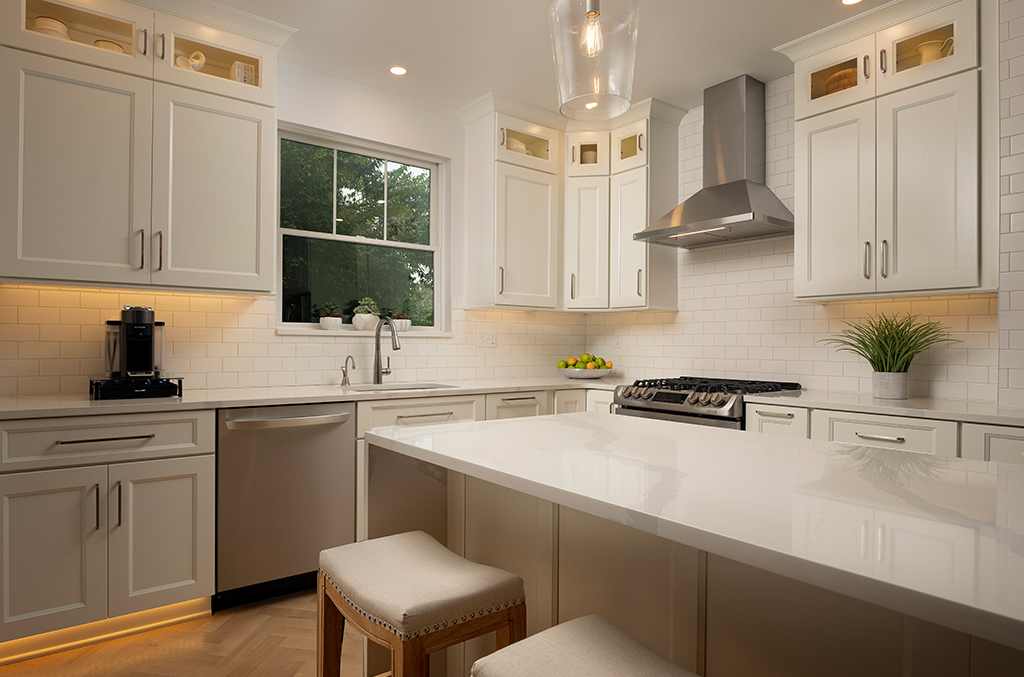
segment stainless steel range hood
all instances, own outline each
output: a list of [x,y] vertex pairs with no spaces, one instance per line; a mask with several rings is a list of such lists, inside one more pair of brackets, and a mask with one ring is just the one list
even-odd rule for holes
[[733,241],[792,234],[794,217],[790,211],[765,184],[765,115],[764,84],[748,76],[743,75],[704,90],[704,126],[703,130],[704,188],[641,232],[633,235],[634,239],[683,248],[695,248]]

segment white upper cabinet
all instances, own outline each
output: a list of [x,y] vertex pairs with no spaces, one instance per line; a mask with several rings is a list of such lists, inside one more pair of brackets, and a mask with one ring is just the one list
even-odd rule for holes
[[555,130],[506,115],[497,112],[494,116],[495,134],[495,159],[501,161],[553,174],[558,172],[559,165],[558,161],[561,145],[561,133]]
[[[154,13],[152,9],[120,0],[92,0],[88,2],[50,2],[46,0],[7,0],[0,4],[0,44],[130,74],[151,78],[153,71],[153,33]],[[54,19],[62,25],[46,22],[46,18]],[[38,17],[44,18],[37,26]]]
[[497,268],[493,282],[495,305],[553,308],[557,305],[557,276],[559,181],[553,175],[502,163],[496,163],[495,178],[495,244],[494,255]]
[[648,243],[633,240],[633,234],[645,229],[648,219],[648,171],[646,167],[640,167],[628,172],[614,175],[611,180],[611,237],[612,247],[610,281],[610,307],[615,308],[629,308],[644,307],[647,303]]
[[152,82],[116,72],[0,47],[0,155],[6,159],[0,166],[0,272],[4,277],[146,284],[150,281],[149,259],[152,147]]
[[605,176],[595,177],[573,177],[566,180],[565,196],[565,219],[563,231],[563,280],[564,306],[569,309],[587,309],[608,308],[609,297],[609,178]]
[[567,134],[567,156],[566,160],[567,176],[607,176],[610,172],[610,136],[608,132],[586,132],[575,132]]
[[276,121],[273,109],[160,83],[155,85],[153,188],[152,282],[159,285],[273,291],[276,266],[274,258],[274,164],[260,160],[275,153]]
[[795,59],[795,115],[798,120],[836,109],[901,89],[970,69],[978,66],[978,8],[975,0],[949,2],[920,0],[902,7],[895,5],[882,15],[892,17],[894,12],[903,11],[914,16],[892,22],[882,30],[853,38],[830,47],[827,40],[838,40],[843,33],[842,25],[831,32],[824,32],[780,49]]
[[648,119],[643,119],[613,131],[611,137],[611,174],[619,173],[646,166],[648,162]]

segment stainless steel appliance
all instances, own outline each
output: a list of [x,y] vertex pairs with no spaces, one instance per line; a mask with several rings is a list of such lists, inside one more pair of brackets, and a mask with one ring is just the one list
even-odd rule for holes
[[355,404],[337,403],[218,410],[217,494],[217,581],[213,607],[217,609],[314,586],[320,550],[355,541]]
[[124,399],[142,397],[181,396],[181,379],[167,378],[162,374],[164,358],[164,322],[155,321],[154,310],[150,307],[124,305],[119,320],[109,320],[106,324],[105,366],[106,380],[90,380],[90,391],[95,399]]
[[727,379],[688,377],[639,380],[628,386],[619,386],[615,389],[613,399],[615,414],[677,421],[696,424],[745,430],[743,395],[747,394],[799,390],[802,385],[792,382],[754,381]]

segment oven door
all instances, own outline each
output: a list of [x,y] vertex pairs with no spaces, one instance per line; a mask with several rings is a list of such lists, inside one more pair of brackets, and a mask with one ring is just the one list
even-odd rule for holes
[[743,421],[739,419],[705,417],[700,415],[671,413],[653,410],[631,408],[618,405],[615,409],[614,414],[653,419],[666,420],[692,424],[740,430],[743,430]]

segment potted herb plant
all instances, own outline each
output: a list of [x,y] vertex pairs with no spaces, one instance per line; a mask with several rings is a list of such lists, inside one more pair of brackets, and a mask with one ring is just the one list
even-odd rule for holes
[[319,316],[319,323],[322,329],[329,330],[340,330],[342,327],[343,318],[338,305],[332,302],[328,301],[319,306],[314,306],[313,311],[315,315]]
[[371,297],[363,297],[354,310],[354,314],[352,324],[356,330],[373,329],[377,322],[380,312],[377,305]]
[[846,323],[847,327],[837,336],[821,339],[821,342],[839,346],[838,350],[855,353],[865,358],[873,368],[872,397],[883,399],[907,399],[909,395],[909,370],[912,360],[922,352],[941,343],[959,340],[950,337],[945,327],[937,321],[925,322],[919,321],[919,315],[905,316],[881,314],[860,324]]

